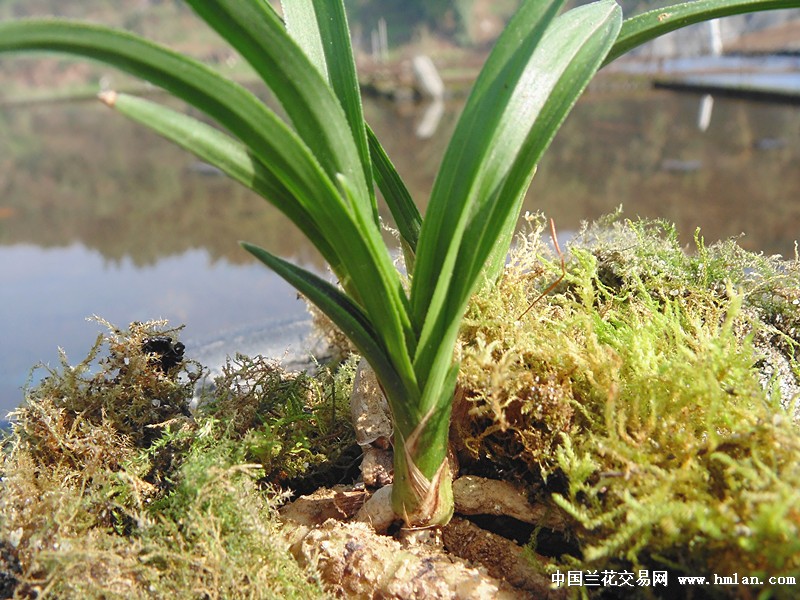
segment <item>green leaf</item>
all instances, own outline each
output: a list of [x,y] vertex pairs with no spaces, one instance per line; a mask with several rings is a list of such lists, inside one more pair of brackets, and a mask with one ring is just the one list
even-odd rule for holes
[[[368,135],[370,151],[375,171],[375,178],[394,219],[401,237],[412,252],[416,251],[422,219],[419,211],[402,179],[375,135],[371,128],[368,128]],[[411,271],[414,264],[407,264],[407,268]]]
[[[128,33],[100,26],[61,20],[25,20],[0,23],[0,52],[43,50],[76,54],[108,64],[152,82],[204,112],[237,137],[303,207],[331,245],[340,236],[328,231],[329,224],[343,219],[349,209],[333,182],[323,171],[303,141],[272,111],[245,88],[224,78],[200,63],[163,47]],[[336,273],[344,278],[347,273]]]
[[[543,13],[539,13],[535,35],[531,35],[503,60],[488,66],[489,74],[473,94],[481,95],[473,110],[487,112],[493,105],[498,117],[481,123],[471,114],[470,134],[475,137],[462,141],[477,152],[485,148],[478,165],[470,154],[444,166],[468,181],[466,185],[453,181],[448,189],[467,196],[460,199],[469,209],[459,217],[458,225],[443,223],[451,244],[423,257],[438,267],[438,277],[432,273],[415,271],[414,283],[434,288],[421,333],[415,367],[421,384],[441,385],[448,358],[439,347],[455,341],[459,322],[469,297],[481,279],[487,261],[496,250],[498,241],[508,242],[524,194],[539,160],[570,110],[598,68],[617,35],[621,21],[621,12],[614,1],[604,0],[572,10],[552,21]],[[428,212],[429,216],[435,201],[437,210],[444,206],[457,210],[452,196],[438,196],[435,189]],[[422,264],[427,218],[421,234],[417,266]],[[415,319],[426,307],[422,304],[413,304]],[[530,26],[522,29],[521,24],[512,22],[513,27],[531,32]],[[514,37],[502,41],[513,43],[520,31],[516,29]],[[411,301],[423,302],[423,296],[413,297]],[[456,176],[447,173],[451,183]]]
[[[398,227],[401,236],[412,251],[416,248],[422,218],[405,185],[373,132],[364,121],[361,97],[343,4],[338,0],[285,0],[281,3],[287,29],[322,75],[327,79],[345,109],[354,136],[359,145],[359,153],[366,166],[372,161],[375,177]],[[367,175],[367,181],[371,181],[372,173],[371,169]]]
[[316,223],[347,269],[346,276],[339,279],[342,285],[373,319],[377,331],[397,369],[410,389],[415,388],[415,379],[408,350],[415,346],[411,331],[406,298],[397,272],[382,239],[372,195],[365,182],[365,174],[371,167],[362,164],[342,106],[318,70],[288,33],[272,9],[263,2],[252,0],[188,0],[194,10],[232,44],[255,69],[281,102],[297,130],[336,185],[336,197],[323,194],[303,198],[305,207],[315,218]]
[[[396,401],[407,396],[408,391],[401,376],[396,370],[392,359],[380,341],[380,336],[369,319],[355,303],[337,288],[319,277],[278,257],[259,247],[245,242],[241,242],[242,247],[283,278],[324,312],[356,346],[373,368],[389,398]],[[412,405],[407,407],[394,416],[404,421],[403,425],[413,427],[413,421],[416,415]]]
[[511,164],[499,185],[490,188],[489,200],[480,207],[468,224],[456,266],[460,290],[454,288],[452,302],[461,303],[466,302],[473,289],[474,283],[480,276],[488,257],[496,249],[498,239],[510,240],[526,192],[536,166],[574,105],[601,65],[603,59],[611,47],[621,26],[621,12],[615,1],[596,3],[574,9],[558,17],[548,30],[533,58],[541,71],[548,73],[553,82],[540,83],[541,91],[524,99],[527,108],[536,103],[539,107],[533,122],[523,116],[516,122],[517,126],[527,132]]
[[495,151],[504,152],[511,145],[499,146],[494,140],[500,130],[506,129],[514,91],[535,48],[564,0],[526,1],[498,40],[475,84],[449,144],[433,188],[420,235],[414,272],[411,301],[414,326],[420,334],[427,314],[439,314],[443,308],[461,240],[469,218],[480,201],[481,183],[493,175],[487,160]]
[[339,0],[293,0],[281,2],[287,30],[326,79],[344,109],[360,158],[367,187],[372,193],[374,219],[379,221],[372,183],[372,174],[360,90],[353,53],[350,42],[350,34],[343,2]]
[[[262,1],[226,0],[188,0],[193,9],[232,44],[261,76],[280,101],[302,138],[336,184],[337,192],[335,199],[320,195],[305,206],[347,269],[347,277],[341,280],[342,285],[373,319],[373,323],[393,362],[409,389],[416,387],[409,352],[414,346],[405,294],[397,272],[381,237],[371,183],[368,188],[366,181],[371,172],[367,150],[361,155],[341,104],[317,68],[289,34],[272,9]],[[318,3],[313,6],[319,13],[317,20],[332,83],[336,89],[350,98],[357,93],[354,70],[334,63],[338,61],[353,62],[343,9],[335,3]],[[363,119],[352,113],[352,118],[360,118],[361,137],[365,138]],[[342,211],[339,199],[350,211]],[[360,115],[360,102],[356,109]]]
[[377,222],[371,185],[367,183],[364,164],[342,106],[323,76],[286,30],[284,25],[266,1],[224,0],[187,0],[194,11],[232,45],[255,70],[281,103],[301,138],[311,150],[331,180],[341,172],[353,183],[354,210],[368,211]]
[[625,20],[616,42],[604,61],[604,65],[613,61],[634,48],[667,33],[692,24],[712,19],[751,12],[800,7],[800,0],[697,0],[650,11]]
[[330,83],[328,72],[328,66],[319,23],[314,6],[313,0],[281,0],[281,8],[286,29],[291,36],[303,50],[310,61],[324,78]]
[[[418,398],[416,379],[410,359],[417,343],[410,322],[408,302],[398,272],[390,258],[379,231],[375,228],[370,215],[358,211],[352,233],[335,222],[330,227],[337,227],[342,243],[341,250],[343,257],[351,267],[351,275],[358,285],[361,292],[360,301],[372,319],[398,371],[404,378],[410,398]],[[345,176],[340,174],[337,182],[345,195],[351,194],[351,188]],[[364,258],[353,257],[349,259],[344,253],[362,247],[366,249]]]
[[[405,298],[399,279],[371,210],[353,210],[359,187],[349,185],[346,192],[340,184],[348,178],[337,177],[335,185],[325,174],[308,148],[289,127],[251,93],[241,86],[225,79],[200,63],[136,36],[104,27],[57,20],[32,20],[0,23],[0,52],[28,50],[50,50],[86,56],[117,67],[153,82],[206,113],[239,138],[258,160],[286,189],[312,219],[314,225],[339,258],[332,266],[345,268],[336,272],[345,288],[358,300],[367,297],[374,314],[386,314],[380,324],[382,333],[396,341],[390,346],[398,351],[398,361],[403,362],[401,348],[407,344],[403,305]],[[305,70],[311,70],[302,52],[289,40],[291,47],[305,62]],[[281,39],[289,39],[281,25]],[[328,90],[318,75],[317,84]]]

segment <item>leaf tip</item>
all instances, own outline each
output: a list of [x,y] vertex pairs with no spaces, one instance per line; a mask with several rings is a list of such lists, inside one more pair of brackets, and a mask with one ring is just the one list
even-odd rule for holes
[[115,106],[118,96],[117,92],[109,90],[110,91],[103,91],[98,94],[98,99],[102,102],[108,106],[112,108]]

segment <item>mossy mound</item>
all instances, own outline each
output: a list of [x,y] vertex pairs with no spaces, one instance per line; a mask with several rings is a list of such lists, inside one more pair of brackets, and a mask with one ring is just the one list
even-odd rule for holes
[[[573,524],[558,536],[559,543],[531,540],[535,550],[555,558],[549,568],[587,571],[661,569],[676,575],[745,574],[757,577],[800,576],[800,434],[797,419],[799,369],[796,354],[800,340],[800,263],[743,252],[733,241],[706,247],[698,234],[692,254],[680,247],[673,227],[661,222],[608,222],[585,228],[568,246],[565,276],[553,293],[529,306],[542,290],[561,275],[558,258],[541,243],[541,224],[520,240],[498,285],[487,286],[471,304],[462,332],[460,385],[463,399],[456,407],[454,424],[464,470],[525,482],[532,497],[570,515]],[[792,587],[773,587],[775,596],[791,597]],[[731,593],[729,588],[702,589],[708,595]]]
[[291,488],[294,492],[305,493],[323,485],[333,485],[356,475],[360,450],[356,443],[349,413],[349,401],[357,364],[357,357],[352,356],[333,366],[318,366],[314,377],[304,372],[291,373],[284,371],[276,360],[259,356],[251,357],[238,354],[224,366],[222,375],[215,380],[212,393],[201,397],[198,404],[198,413],[215,419],[225,428],[226,436],[241,446],[249,461],[258,463],[265,471],[265,481],[273,485]]
[[0,588],[6,598],[327,598],[313,571],[301,569],[287,551],[275,508],[287,497],[278,484],[323,472],[324,463],[353,443],[352,430],[341,405],[349,396],[353,368],[346,365],[336,371],[322,369],[317,377],[286,374],[275,362],[238,356],[203,397],[197,410],[188,410],[200,368],[181,359],[165,366],[163,358],[177,346],[177,330],[166,330],[164,322],[134,323],[127,332],[111,327],[77,368],[64,364],[28,393],[26,403],[12,414],[12,430],[2,454],[0,500]]

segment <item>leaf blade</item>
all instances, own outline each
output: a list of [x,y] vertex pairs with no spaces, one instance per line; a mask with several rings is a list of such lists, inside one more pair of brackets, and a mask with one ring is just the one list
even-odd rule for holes
[[288,115],[300,137],[311,150],[332,181],[341,172],[353,183],[354,210],[367,211],[376,218],[376,208],[356,141],[342,106],[320,71],[291,36],[268,2],[249,0],[186,0],[193,10],[234,47],[254,69],[276,96]]
[[343,108],[355,142],[361,162],[367,187],[372,195],[374,218],[378,220],[377,206],[374,195],[369,147],[359,84],[344,4],[341,0],[283,0],[282,5],[287,30],[326,79]]
[[[385,347],[379,342],[380,338],[373,324],[365,313],[344,294],[335,287],[321,278],[282,259],[257,246],[241,241],[242,247],[284,279],[304,295],[329,317],[356,346],[373,368],[384,386],[388,396],[394,400],[405,397],[407,390],[402,377],[396,370],[394,364]],[[413,421],[414,415],[410,409],[395,414],[396,418]]]
[[483,178],[475,182],[474,191],[479,196],[472,202],[471,213],[464,217],[463,232],[455,250],[449,248],[453,267],[437,281],[433,297],[436,302],[427,314],[420,336],[418,353],[414,365],[421,383],[440,386],[448,357],[441,353],[434,340],[456,341],[459,321],[469,298],[479,283],[487,262],[499,241],[507,242],[516,222],[516,216],[536,165],[568,113],[598,68],[617,35],[621,22],[621,12],[614,1],[603,1],[571,10],[552,21],[536,44],[514,84],[514,95],[508,100],[506,111],[493,129],[478,134],[484,143],[494,146],[503,145],[502,151],[493,148],[487,158]]
[[[189,103],[216,120],[240,140],[281,183],[302,206],[330,246],[334,247],[340,259],[338,265],[382,264],[380,275],[366,267],[361,268],[357,291],[353,286],[350,272],[337,271],[337,275],[358,298],[363,292],[394,286],[386,277],[391,260],[385,248],[380,248],[380,232],[374,223],[366,233],[356,229],[351,200],[345,200],[342,191],[328,178],[301,139],[269,109],[245,88],[226,79],[199,62],[132,34],[102,26],[62,20],[34,20],[0,22],[0,52],[45,50],[73,54],[100,61],[150,81]],[[365,234],[371,241],[366,245],[362,238]]]
[[[368,134],[370,153],[375,171],[375,178],[398,228],[400,235],[412,252],[416,252],[417,245],[422,224],[422,217],[406,186],[372,129],[368,127]],[[407,265],[410,271],[413,265]]]
[[[303,203],[318,223],[328,221],[331,211],[339,210],[342,204],[336,201],[338,193],[333,183],[323,172],[306,146],[287,125],[245,88],[226,79],[199,62],[132,34],[102,26],[63,20],[44,19],[0,22],[0,52],[45,50],[74,54],[109,64],[153,83],[194,106],[215,120],[243,142],[291,193]],[[316,199],[330,197],[332,202],[320,203]]]
[[440,310],[444,302],[444,291],[451,276],[457,253],[469,214],[478,200],[476,187],[484,171],[484,158],[490,151],[490,141],[502,117],[503,110],[511,100],[511,90],[508,81],[518,80],[521,75],[524,54],[537,44],[544,32],[563,4],[563,0],[527,1],[519,10],[497,42],[475,84],[448,146],[433,188],[420,235],[413,278],[412,297],[412,315],[416,329],[420,334],[428,309]]
[[603,64],[607,65],[634,48],[667,33],[692,24],[716,18],[752,12],[800,7],[800,0],[697,0],[646,12],[636,16],[626,19],[614,46],[607,56]]
[[151,101],[126,94],[113,92],[105,92],[98,95],[104,103],[122,115],[148,128],[193,154],[201,160],[219,169],[228,176],[258,194],[287,215],[314,244],[335,272],[346,272],[335,250],[330,246],[310,215],[291,193],[244,145],[227,134],[194,118]]

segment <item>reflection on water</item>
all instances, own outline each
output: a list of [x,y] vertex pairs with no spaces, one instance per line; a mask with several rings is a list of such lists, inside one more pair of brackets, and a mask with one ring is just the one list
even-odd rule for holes
[[746,249],[793,256],[795,239],[800,238],[800,205],[797,201],[800,190],[800,109],[796,107],[716,98],[704,132],[697,128],[698,113],[702,108],[702,96],[659,93],[641,99],[588,99],[570,118],[545,160],[531,190],[546,212],[571,227],[578,218],[595,218],[622,202],[627,215],[665,218],[676,223],[687,243],[698,226],[708,242],[745,234],[739,241]]
[[[624,90],[607,89],[591,92],[579,102],[541,163],[525,202],[524,210],[542,211],[556,219],[559,230],[575,230],[583,220],[594,219],[609,213],[622,203],[626,215],[668,219],[676,223],[687,244],[698,226],[708,242],[746,234],[739,242],[750,250],[794,256],[794,241],[800,237],[800,168],[800,108],[796,106],[748,102],[722,98],[703,101],[701,96],[646,91],[636,95]],[[417,199],[424,199],[431,187],[446,142],[454,126],[458,107],[449,107],[436,137],[421,142],[411,136],[420,113],[386,104],[371,104],[366,109],[367,115]]]
[[[21,399],[19,390],[31,365],[40,360],[55,362],[57,343],[65,347],[73,361],[82,358],[100,327],[83,319],[96,313],[118,324],[160,317],[187,324],[186,338],[203,340],[230,329],[297,314],[304,310],[291,289],[250,259],[236,244],[243,238],[316,269],[323,268],[317,255],[280,214],[248,192],[194,167],[194,158],[94,103],[6,108],[0,112],[0,410],[9,408]],[[677,223],[688,242],[698,225],[708,241],[746,233],[741,243],[749,249],[791,255],[800,227],[800,171],[800,108],[715,99],[704,133],[697,128],[700,97],[648,92],[640,96],[605,90],[591,93],[577,106],[540,167],[526,202],[526,210],[544,210],[563,231],[578,228],[580,220],[597,218],[623,203],[627,216],[664,217]],[[460,107],[448,104],[436,134],[422,141],[414,135],[423,117],[420,107],[368,101],[364,111],[414,194],[423,206]]]
[[190,250],[162,258],[147,266],[137,266],[131,258],[110,261],[95,251],[76,243],[56,248],[43,248],[28,243],[0,247],[0,313],[0,410],[3,414],[20,400],[20,389],[28,378],[30,368],[39,360],[57,364],[57,344],[65,349],[72,365],[82,359],[103,327],[95,322],[86,322],[86,317],[96,314],[122,327],[134,321],[164,318],[175,324],[186,323],[184,336],[191,358],[198,343],[214,340],[228,332],[249,325],[257,327],[267,318],[282,319],[302,315],[305,309],[290,286],[256,263],[234,265],[226,260],[212,261],[206,249]]
[[112,262],[127,258],[139,267],[197,248],[206,249],[212,261],[223,259],[239,264],[248,261],[237,240],[255,240],[304,262],[321,263],[311,247],[300,243],[288,221],[249,191],[196,169],[193,157],[95,102],[7,109],[0,112],[0,204],[12,214],[0,220],[0,245],[29,243],[46,248],[78,243],[96,251]]

